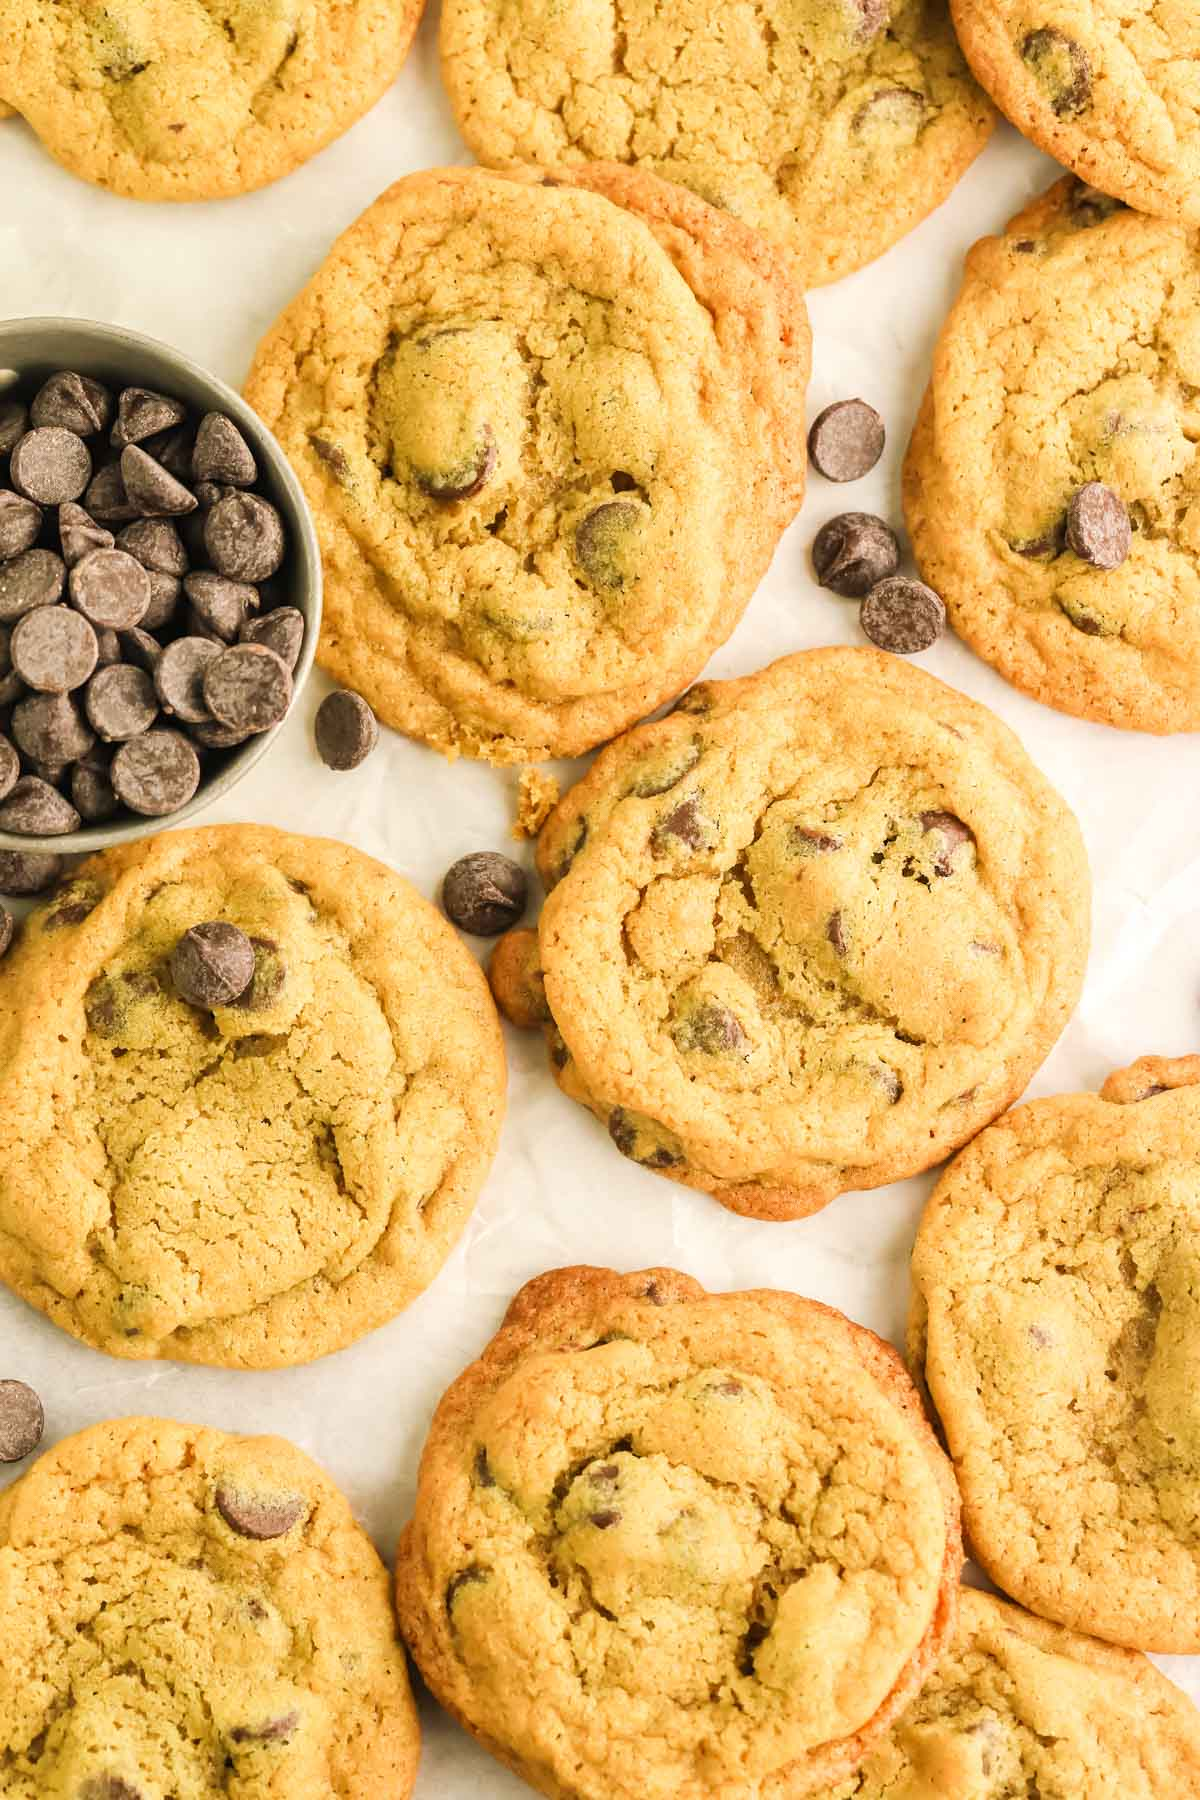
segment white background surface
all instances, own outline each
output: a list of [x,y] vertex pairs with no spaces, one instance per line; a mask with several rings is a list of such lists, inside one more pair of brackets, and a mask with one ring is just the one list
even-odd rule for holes
[[[813,1220],[777,1226],[740,1218],[619,1158],[601,1127],[553,1086],[540,1039],[510,1033],[510,1108],[499,1156],[465,1237],[433,1288],[402,1317],[349,1350],[309,1367],[263,1375],[114,1360],[75,1344],[5,1292],[0,1292],[0,1376],[28,1380],[45,1398],[48,1443],[93,1421],[138,1412],[289,1436],[332,1471],[388,1560],[410,1505],[425,1424],[441,1391],[490,1336],[512,1291],[527,1277],[562,1263],[677,1264],[714,1289],[777,1284],[821,1299],[901,1342],[910,1243],[931,1177],[840,1199]],[[427,165],[467,161],[438,80],[435,7],[397,84],[367,119],[316,160],[268,190],[234,201],[171,208],[116,199],[61,172],[18,121],[0,126],[0,311],[9,316],[62,313],[115,321],[172,342],[239,387],[259,337],[322,260],[332,240],[395,176]],[[999,712],[1078,813],[1095,880],[1094,949],[1083,1006],[1030,1092],[1091,1088],[1138,1054],[1194,1051],[1200,974],[1200,739],[1152,739],[1073,721],[1019,695],[950,636],[919,662]],[[807,502],[734,637],[712,661],[710,675],[742,674],[798,647],[858,641],[857,608],[818,589],[806,550],[823,520],[851,506],[900,521],[899,466],[939,325],[957,289],[963,252],[1054,178],[1055,167],[1005,126],[942,210],[870,269],[810,297],[815,342],[810,417],[832,400],[860,393],[883,413],[890,437],[884,461],[863,483],[838,488],[812,474]],[[387,731],[372,760],[354,775],[326,772],[311,747],[311,715],[329,684],[316,674],[272,752],[207,820],[253,820],[341,838],[387,861],[433,898],[445,867],[468,850],[511,845],[516,772],[452,763]],[[514,1800],[529,1792],[427,1702],[418,1800]],[[1162,1664],[1200,1698],[1200,1657]]]

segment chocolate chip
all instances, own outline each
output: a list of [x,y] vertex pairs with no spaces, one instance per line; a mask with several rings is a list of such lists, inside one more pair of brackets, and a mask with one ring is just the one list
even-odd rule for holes
[[432,471],[415,469],[414,475],[417,485],[431,498],[444,503],[473,497],[484,487],[493,474],[497,460],[497,446],[491,426],[485,422],[474,448],[461,462],[447,469]]
[[844,840],[836,835],[804,827],[797,826],[792,828],[789,837],[790,847],[794,853],[804,857],[831,853],[844,849]]
[[699,849],[706,846],[709,835],[707,822],[701,814],[699,796],[692,794],[658,821],[652,834],[652,846],[657,852],[669,848],[674,843],[681,843],[692,849]]
[[896,1071],[883,1062],[871,1067],[868,1071],[872,1080],[882,1089],[890,1104],[895,1106],[903,1095],[903,1085]]
[[118,400],[117,418],[111,434],[111,443],[118,449],[140,444],[146,439],[177,426],[186,418],[186,408],[174,398],[140,387],[131,387],[122,391]]
[[128,628],[119,634],[118,640],[122,659],[134,664],[150,674],[154,673],[162,653],[162,646],[155,637],[142,626]]
[[299,1712],[294,1710],[254,1727],[246,1726],[234,1727],[230,1733],[230,1739],[234,1744],[275,1742],[285,1740],[293,1734],[299,1726],[300,1718]]
[[286,1535],[307,1514],[308,1506],[306,1499],[298,1493],[272,1494],[253,1493],[229,1481],[222,1480],[217,1485],[214,1498],[218,1512],[234,1532],[243,1537],[257,1541],[271,1540]]
[[195,435],[189,426],[183,425],[154,435],[142,441],[141,447],[186,487],[191,480],[191,460]]
[[454,1576],[446,1586],[445,1595],[445,1602],[448,1614],[452,1609],[453,1605],[462,1589],[484,1584],[490,1579],[490,1572],[476,1565],[470,1567]]
[[527,902],[527,879],[524,871],[508,857],[496,852],[477,852],[463,857],[454,863],[444,877],[441,896],[443,909],[454,924],[472,935],[495,936],[505,931],[521,917]]
[[200,509],[204,512],[211,510],[220,500],[237,491],[235,488],[209,481],[202,481],[196,484],[194,491]]
[[7,737],[0,735],[0,799],[4,798],[12,789],[20,775],[20,759],[17,751]]
[[812,425],[808,439],[809,457],[818,471],[828,479],[839,482],[856,480],[866,475],[879,461],[885,442],[885,429],[880,415],[863,400],[856,398],[835,403],[822,411]]
[[0,457],[7,457],[28,428],[28,414],[24,405],[15,400],[0,401]]
[[100,823],[112,818],[120,808],[106,771],[81,761],[73,767],[70,780],[70,797],[82,820],[88,823]]
[[42,1404],[36,1392],[24,1382],[14,1379],[0,1380],[0,1462],[9,1463],[21,1460],[31,1454],[41,1440],[44,1429],[44,1413]]
[[142,1790],[119,1776],[106,1774],[88,1778],[77,1791],[77,1800],[145,1800]]
[[838,910],[831,914],[826,925],[826,938],[838,956],[843,957],[848,953],[849,941],[842,912]]
[[227,725],[211,718],[189,723],[189,732],[194,741],[205,749],[222,750],[233,748],[245,743],[252,734]]
[[357,693],[341,690],[327,696],[318,708],[315,721],[315,735],[318,752],[324,762],[331,770],[344,771],[356,768],[366,759],[378,742],[379,730],[375,715],[368,703]]
[[13,450],[10,463],[10,478],[15,488],[28,498],[42,505],[55,505],[78,499],[88,486],[92,469],[91,455],[80,437],[58,427],[38,427],[26,433]]
[[191,472],[195,481],[227,484],[236,487],[251,487],[257,479],[257,466],[252,452],[243,435],[227,416],[213,412],[203,417],[198,430],[192,455]]
[[207,669],[223,653],[220,644],[195,636],[187,636],[175,640],[161,651],[153,671],[156,690],[165,710],[187,723],[202,722],[210,717],[210,709],[205,696],[205,677]]
[[27,775],[20,778],[0,805],[0,830],[27,836],[52,836],[63,835],[77,830],[81,821],[74,807],[57,789],[38,776]]
[[848,513],[829,520],[818,533],[812,545],[813,565],[820,585],[844,597],[861,598],[879,581],[895,573],[899,563],[899,542],[895,533],[881,518],[865,513]]
[[241,626],[239,637],[241,642],[262,644],[276,653],[290,670],[294,672],[303,644],[305,626],[303,614],[296,607],[280,606],[259,618],[249,619]]
[[96,633],[85,618],[68,608],[56,605],[37,608],[23,616],[12,630],[10,651],[13,667],[27,686],[41,692],[63,694],[84,685],[97,665],[99,650]]
[[9,560],[34,547],[42,528],[43,518],[39,506],[33,501],[8,489],[0,490],[0,562]]
[[199,622],[217,637],[228,643],[236,639],[249,614],[258,607],[259,595],[256,587],[209,571],[198,571],[186,576],[183,582],[183,589]]
[[25,551],[7,563],[0,564],[0,621],[13,622],[33,609],[54,604],[61,598],[66,578],[65,566],[61,558],[49,550],[37,548]]
[[1056,524],[1034,538],[1011,541],[1011,548],[1017,553],[1031,560],[1051,560],[1061,553],[1065,543],[1065,531],[1066,521],[1064,516]]
[[188,558],[177,528],[168,518],[143,518],[131,522],[121,530],[116,539],[117,547],[134,557],[146,570],[178,578],[186,574],[189,566]]
[[63,858],[57,854],[20,851],[0,851],[0,893],[9,896],[26,897],[43,892],[58,880],[64,867]]
[[616,1509],[606,1509],[590,1514],[590,1523],[598,1530],[607,1530],[619,1524],[622,1518],[621,1512]]
[[638,1123],[635,1116],[622,1107],[617,1107],[610,1113],[608,1123],[609,1135],[621,1154],[645,1167],[661,1169],[678,1165],[684,1159],[664,1144],[653,1144],[645,1150],[640,1140]]
[[138,516],[138,509],[131,501],[126,491],[119,464],[113,463],[100,469],[89,485],[84,496],[84,506],[93,519],[115,523],[132,520]]
[[122,450],[120,464],[120,474],[130,504],[137,514],[154,517],[179,516],[194,511],[197,505],[195,496],[159,463],[135,443]]
[[87,754],[94,745],[94,737],[73,699],[62,694],[36,694],[22,700],[14,710],[11,723],[12,736],[25,756],[35,763],[63,767]]
[[95,626],[119,630],[139,624],[148,609],[151,591],[149,574],[141,564],[127,552],[113,548],[93,551],[70,569],[69,592],[72,605]]
[[103,897],[104,890],[97,883],[85,880],[77,880],[66,884],[56,893],[47,909],[41,915],[41,926],[44,932],[51,932],[78,925],[91,916]]
[[276,943],[272,940],[258,936],[251,936],[250,941],[254,956],[254,970],[250,983],[237,1002],[239,1008],[252,1012],[267,1010],[276,1002],[285,984],[286,966]]
[[1102,570],[1110,571],[1120,566],[1129,554],[1132,536],[1129,514],[1118,496],[1100,482],[1090,482],[1079,489],[1070,502],[1066,522],[1066,544],[1077,556]]
[[76,502],[64,502],[58,510],[58,526],[61,552],[67,567],[71,568],[94,550],[112,548],[115,540],[112,533],[94,521],[86,510]]
[[204,542],[209,558],[217,571],[233,580],[257,583],[273,575],[282,565],[285,549],[284,531],[279,513],[269,502],[254,494],[237,493],[224,498],[207,514],[204,527]]
[[247,989],[254,975],[255,954],[249,937],[237,927],[224,921],[210,921],[191,928],[180,938],[170,959],[171,975],[177,994],[189,1004],[208,1010],[232,1005]]
[[140,1002],[149,1001],[162,994],[161,983],[154,974],[144,970],[130,970],[117,977],[99,976],[91,984],[85,997],[84,1010],[89,1029],[98,1036],[112,1038],[124,1030],[130,1015]]
[[102,431],[111,415],[112,403],[110,394],[100,383],[73,372],[63,371],[50,376],[33,399],[30,410],[30,420],[35,427],[60,427],[83,438]]
[[1054,27],[1046,27],[1029,32],[1022,42],[1021,55],[1048,97],[1056,115],[1061,118],[1076,117],[1090,106],[1092,91],[1091,61],[1083,46]]
[[861,44],[868,43],[877,36],[887,22],[890,9],[890,0],[848,0],[848,11],[856,42]]
[[1072,191],[1069,202],[1070,210],[1077,223],[1087,229],[1118,212],[1125,210],[1124,203],[1103,193],[1096,187],[1078,180]]
[[180,733],[159,728],[122,744],[113,760],[110,778],[118,798],[133,811],[145,816],[161,816],[182,806],[194,796],[200,781],[200,765],[195,749]]
[[925,123],[927,103],[923,95],[910,87],[892,85],[878,88],[858,109],[850,123],[853,135],[878,140],[888,134],[893,141],[915,141]]
[[89,681],[85,697],[85,709],[90,723],[104,742],[127,741],[150,728],[159,711],[155,685],[150,674],[143,669],[127,663],[119,662],[99,670]]
[[140,622],[141,630],[149,632],[157,632],[172,623],[182,591],[182,584],[176,577],[157,571],[148,571],[150,587],[150,602]]
[[109,628],[101,628],[96,634],[98,657],[98,666],[104,667],[122,661],[122,654],[120,640],[117,633]]
[[898,654],[909,655],[928,649],[939,637],[945,625],[945,607],[939,596],[918,580],[903,576],[891,576],[876,584],[861,603],[860,620],[865,635],[880,648]]
[[262,644],[240,644],[220,652],[206,667],[204,675],[204,697],[213,716],[232,728],[249,733],[265,731],[284,718],[291,704],[293,689],[291,673],[284,662],[272,651]]
[[13,916],[4,905],[0,905],[0,959],[4,956],[12,946],[16,932],[16,922]]
[[936,833],[940,840],[940,847],[934,862],[934,873],[941,877],[947,877],[952,874],[955,854],[964,846],[975,842],[974,834],[962,820],[947,811],[931,810],[922,813],[920,817],[923,833]]
[[637,575],[633,552],[650,519],[650,509],[642,500],[621,499],[603,502],[587,514],[576,527],[574,537],[576,557],[588,578],[599,587],[618,590]]
[[717,1003],[709,1003],[686,1015],[675,1027],[673,1033],[674,1040],[680,1049],[686,1051],[700,1051],[708,1055],[738,1054],[749,1055],[750,1041],[741,1023],[731,1010]]

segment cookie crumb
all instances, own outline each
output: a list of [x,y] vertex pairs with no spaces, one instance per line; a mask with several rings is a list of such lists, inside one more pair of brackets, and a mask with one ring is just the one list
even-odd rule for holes
[[521,771],[518,782],[517,816],[512,829],[512,837],[519,841],[536,837],[558,801],[560,794],[559,784],[554,777],[535,767],[526,767]]

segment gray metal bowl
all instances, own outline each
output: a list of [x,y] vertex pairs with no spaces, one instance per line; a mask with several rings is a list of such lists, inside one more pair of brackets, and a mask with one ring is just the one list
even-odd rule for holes
[[[56,370],[73,370],[99,380],[115,390],[131,385],[149,386],[175,396],[199,414],[210,411],[224,412],[236,423],[253,450],[259,466],[261,490],[282,513],[288,536],[288,557],[281,574],[284,604],[294,605],[305,617],[305,635],[294,677],[297,696],[310,671],[319,634],[322,602],[322,568],[314,526],[305,496],[279,444],[238,393],[174,348],[120,327],[72,318],[37,318],[0,321],[0,392],[18,385],[30,391]],[[193,799],[175,812],[158,818],[127,816],[57,837],[33,837],[0,831],[0,849],[81,854],[140,839],[189,820],[212,801],[231,790],[265,754],[283,721],[226,755],[220,766],[203,780]]]

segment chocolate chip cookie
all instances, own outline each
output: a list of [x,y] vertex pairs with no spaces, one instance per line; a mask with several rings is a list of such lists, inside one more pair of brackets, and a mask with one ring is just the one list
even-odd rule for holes
[[1003,111],[1027,137],[1088,182],[1145,213],[1200,225],[1200,94],[1195,75],[1200,56],[1200,17],[1191,3],[1126,6],[1115,0],[950,0],[959,40],[978,79]]
[[327,577],[320,661],[392,726],[442,749],[514,764],[586,751],[679,692],[734,627],[802,495],[809,334],[802,298],[772,248],[732,219],[644,171],[598,166],[548,178],[462,169],[427,172],[400,180],[339,241],[326,264],[261,345],[246,393],[286,448],[316,512]]
[[913,1256],[912,1360],[938,1411],[963,1493],[965,1522],[974,1552],[997,1584],[1044,1616],[1129,1647],[1188,1654],[1200,1651],[1200,1559],[1195,1524],[1200,1505],[1200,1414],[1194,1370],[1200,1347],[1197,1164],[1200,1153],[1200,1057],[1146,1058],[1108,1080],[1100,1095],[1068,1095],[1021,1106],[981,1135],[944,1174],[921,1223]]
[[76,175],[127,196],[145,200],[200,200],[245,193],[288,174],[346,130],[376,102],[398,74],[418,25],[424,0],[224,0],[221,6],[162,0],[11,0],[0,42],[0,97],[19,110],[53,156]]
[[961,1590],[957,1634],[919,1696],[853,1779],[815,1794],[814,1800],[983,1800],[987,1797],[1036,1795],[1045,1800],[1194,1800],[1200,1795],[1200,1716],[1189,1700],[1142,1655],[1112,1647],[1046,1622],[981,1591]]
[[952,1631],[961,1555],[955,1489],[897,1355],[882,1341],[830,1309],[788,1293],[711,1294],[670,1269],[627,1275],[571,1267],[539,1277],[518,1294],[496,1339],[442,1399],[423,1455],[414,1517],[401,1542],[396,1577],[401,1628],[434,1695],[503,1762],[555,1800],[699,1800],[802,1793],[848,1774],[921,1687]]
[[420,1733],[402,1651],[396,1644],[386,1571],[341,1493],[309,1457],[278,1437],[248,1438],[157,1419],[134,1418],[98,1425],[58,1444],[0,1497],[0,1592],[5,1620],[0,1642],[0,1730],[5,1800],[152,1800],[277,1794],[291,1800],[408,1800],[416,1773]]
[[554,165],[600,159],[640,166],[681,184],[761,230],[783,247],[804,286],[831,281],[878,256],[941,203],[986,142],[994,123],[994,111],[971,77],[955,40],[945,0],[772,0],[731,10],[702,0],[593,0],[567,7],[541,0],[445,0],[441,23],[442,70],[461,131],[481,161]]
[[392,1317],[432,1281],[463,1226],[495,1152],[505,1094],[500,1026],[477,964],[437,912],[393,872],[347,846],[247,825],[164,835],[92,858],[33,914],[0,971],[0,1277],[74,1336],[112,1354],[263,1368],[303,1362],[340,1348]]
[[1089,877],[1077,824],[998,718],[924,673],[873,649],[827,649],[795,654],[746,679],[695,687],[670,717],[627,734],[602,754],[545,825],[537,857],[550,892],[539,927],[552,1060],[564,1091],[593,1108],[624,1155],[757,1218],[793,1218],[815,1211],[844,1190],[874,1187],[930,1167],[1015,1099],[1057,1038],[1080,992],[1089,936]]
[[906,517],[921,571],[944,600],[956,631],[1018,687],[1060,710],[1128,729],[1163,733],[1200,728],[1200,411],[1200,240],[1183,226],[1142,217],[1068,178],[969,253],[963,287],[938,340],[930,385],[907,456],[904,479]]

